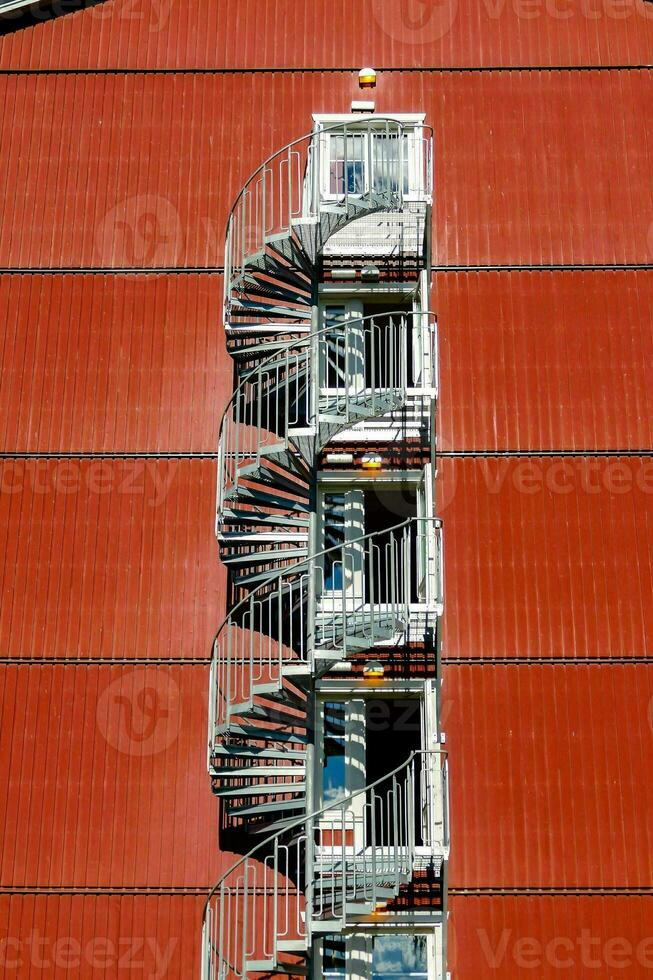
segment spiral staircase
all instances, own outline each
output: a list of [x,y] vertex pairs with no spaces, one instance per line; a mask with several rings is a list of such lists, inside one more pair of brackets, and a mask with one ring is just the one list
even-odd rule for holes
[[[220,425],[216,529],[221,559],[228,568],[231,609],[215,637],[210,673],[208,767],[214,793],[221,798],[222,826],[247,837],[254,845],[214,887],[205,910],[202,951],[202,980],[308,974],[314,939],[345,930],[398,901],[418,872],[438,879],[448,854],[447,757],[440,749],[415,753],[394,772],[335,804],[317,810],[312,786],[315,682],[362,653],[383,645],[399,646],[435,634],[442,609],[441,524],[434,518],[412,518],[320,551],[316,526],[316,478],[319,456],[337,435],[347,432],[353,440],[361,424],[404,410],[408,390],[407,355],[413,316],[400,311],[382,316],[339,317],[319,327],[316,296],[326,244],[353,223],[380,214],[400,214],[408,206],[403,122],[365,118],[335,126],[343,156],[324,180],[329,128],[310,133],[273,156],[249,179],[235,203],[228,223],[225,268],[225,332],[238,379]],[[411,177],[410,195],[423,203],[427,228],[431,189],[430,135],[420,136],[427,150],[417,190]]]

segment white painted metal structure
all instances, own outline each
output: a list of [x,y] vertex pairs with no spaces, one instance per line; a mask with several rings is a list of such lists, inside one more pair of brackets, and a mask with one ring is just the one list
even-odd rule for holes
[[[323,937],[344,936],[347,967],[342,976],[374,977],[374,938],[381,926],[388,934],[425,933],[429,940],[428,975],[444,977],[446,949],[446,863],[448,856],[448,767],[437,724],[437,668],[442,607],[442,528],[432,513],[434,466],[422,462],[434,447],[434,411],[437,394],[437,335],[434,315],[427,310],[433,139],[421,116],[316,118],[314,131],[275,154],[245,184],[229,217],[225,267],[225,330],[238,378],[220,427],[216,529],[221,557],[230,571],[231,608],[215,639],[210,677],[208,765],[214,792],[221,797],[223,829],[252,838],[245,854],[217,883],[206,905],[202,944],[202,980],[228,980],[271,975],[320,976],[327,972]],[[374,748],[362,713],[340,740],[343,756],[343,793],[328,801],[321,776],[330,748],[320,720],[326,698],[345,689],[363,705],[371,690],[361,664],[399,652],[409,661],[413,651],[433,651],[434,670],[403,685],[421,703],[422,739],[390,773],[366,780],[366,757]],[[391,521],[373,496],[383,483],[372,483],[360,467],[337,474],[339,493],[325,496],[321,484],[334,476],[321,468],[322,452],[346,444],[352,462],[364,449],[381,444],[409,454],[409,475],[395,469],[385,479],[422,481],[421,505]],[[440,898],[437,907],[412,909],[405,899],[417,876],[427,877]],[[326,266],[359,268],[374,261],[368,285],[325,282]],[[392,265],[395,278],[410,265],[410,282],[381,284],[381,269]],[[394,688],[386,680],[374,688],[376,696]],[[365,312],[364,295],[375,311]]]

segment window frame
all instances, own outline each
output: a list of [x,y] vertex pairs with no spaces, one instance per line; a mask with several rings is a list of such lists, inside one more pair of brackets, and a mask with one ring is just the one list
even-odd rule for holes
[[[335,130],[329,131],[338,124],[369,122],[373,128],[378,126],[380,133],[387,121],[401,123],[410,130],[408,157],[408,189],[403,191],[403,199],[407,202],[417,202],[425,200],[424,190],[420,186],[422,180],[417,178],[419,174],[424,172],[423,141],[424,137],[425,113],[381,115],[351,113],[349,114],[313,114],[314,130],[320,142],[320,170],[318,182],[320,200],[331,202],[342,199],[346,192],[344,188],[341,192],[331,192],[331,152],[332,140],[343,135]],[[361,195],[371,191],[369,169],[367,163],[367,133],[363,133],[361,138],[364,142],[362,155],[363,167],[363,187]],[[358,192],[349,191],[347,196],[354,197],[359,196]]]

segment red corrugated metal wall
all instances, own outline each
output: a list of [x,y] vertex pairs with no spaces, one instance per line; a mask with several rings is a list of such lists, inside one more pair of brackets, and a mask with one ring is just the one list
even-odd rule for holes
[[224,579],[212,537],[217,425],[232,382],[221,330],[223,231],[228,208],[244,179],[265,156],[309,128],[311,111],[344,111],[357,93],[355,70],[367,62],[385,68],[375,95],[380,111],[426,111],[436,137],[435,277],[432,304],[439,312],[441,371],[439,508],[447,526],[444,712],[452,768],[451,965],[454,978],[648,976],[653,967],[651,793],[647,778],[653,759],[653,563],[652,356],[653,208],[650,118],[653,7],[642,0],[551,0],[463,5],[455,0],[362,0],[356,3],[235,0],[193,5],[109,1],[0,35],[0,321],[3,325],[0,400],[2,603],[0,614],[0,702],[4,782],[0,796],[0,958],[7,977],[196,977],[202,897],[230,856],[217,853],[216,809],[204,775],[207,655],[224,606]]
[[[310,129],[312,111],[347,111],[358,90],[354,74],[274,74],[32,74],[4,76],[0,147],[6,178],[0,193],[0,267],[213,267],[222,263],[225,216],[241,186],[260,162],[287,142]],[[437,196],[434,212],[434,261],[439,265],[637,263],[653,248],[653,192],[650,179],[653,151],[647,136],[649,107],[653,98],[653,70],[629,72],[544,72],[400,73],[383,75],[376,98],[379,111],[426,110],[435,135]]]

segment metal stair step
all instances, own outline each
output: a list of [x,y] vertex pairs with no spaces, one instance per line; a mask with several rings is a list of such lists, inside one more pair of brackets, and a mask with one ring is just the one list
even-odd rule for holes
[[[244,311],[249,315],[257,312],[261,315],[276,317],[300,318],[303,315],[298,307],[286,306],[271,302],[264,302],[262,297],[259,303],[252,300],[247,300],[240,298],[232,298],[231,303],[236,307]],[[310,319],[310,313],[306,313],[306,319]]]
[[282,543],[287,542],[291,543],[300,540],[307,540],[308,536],[305,531],[255,532],[223,531],[221,529],[218,533],[219,538],[227,544],[247,544],[253,541],[260,543]]
[[[268,550],[258,550],[246,553],[226,554],[221,551],[221,559],[224,564],[231,566],[245,566],[279,561],[297,561],[308,556],[308,547],[303,548],[292,548]],[[251,535],[252,544],[255,544],[257,539],[256,535]]]
[[[346,890],[347,894],[351,896],[353,901],[358,897],[366,900],[371,891],[373,884],[373,879],[365,879],[361,876],[356,876],[356,882],[348,882]],[[324,896],[335,892],[337,896],[342,894],[342,881],[334,880],[333,879],[322,881],[318,878],[315,882],[316,893],[320,894]],[[382,899],[395,897],[398,893],[399,887],[395,888],[388,885],[377,884],[376,889],[376,897]],[[358,892],[364,893],[361,897]]]
[[[234,706],[230,709],[230,717],[250,717],[257,718],[268,721],[280,721],[281,718],[286,719],[289,724],[301,724],[302,720],[297,715],[282,704],[267,705],[251,704],[247,703]],[[228,733],[230,725],[225,728]],[[301,709],[295,708],[295,711]]]
[[[296,493],[302,482],[306,482],[304,476],[305,470],[303,466],[299,467],[299,460],[297,468],[293,467],[283,472],[272,469],[263,457],[260,463],[248,464],[244,467],[239,468],[238,472],[239,478],[251,479],[256,482],[282,489],[290,493]],[[224,494],[227,499],[239,496],[239,485]],[[293,461],[298,458],[293,456]],[[296,479],[290,479],[292,475]]]
[[232,288],[245,290],[250,287],[269,289],[279,293],[296,294],[310,302],[310,281],[308,281],[299,274],[294,274],[291,266],[286,266],[272,260],[269,268],[250,268],[238,276],[236,280],[232,280]]
[[298,485],[297,494],[301,499],[287,498],[264,490],[241,486],[237,495],[244,501],[258,504],[265,506],[276,507],[294,512],[305,514],[309,513],[309,507],[301,498],[308,501],[309,493],[308,488],[303,488]]
[[252,746],[236,746],[219,744],[213,747],[213,755],[232,758],[255,759],[264,759],[285,760],[294,759],[305,761],[306,755],[306,750],[261,748]]
[[272,960],[245,960],[245,971],[243,975],[247,973],[256,972],[267,973],[271,975],[278,974],[302,976],[308,976],[308,968],[304,965],[279,963]]
[[242,360],[246,358],[251,359],[254,355],[258,359],[266,359],[274,354],[283,352],[288,349],[288,342],[284,340],[276,343],[271,343],[261,344],[260,342],[255,345],[245,345],[233,349],[231,353],[234,358]]
[[228,321],[225,325],[225,331],[231,337],[235,337],[240,335],[263,336],[273,336],[278,333],[289,334],[309,334],[312,329],[311,323],[288,324],[285,320],[278,323],[239,322],[233,323]]
[[293,811],[300,811],[305,808],[305,798],[299,798],[292,800],[281,800],[269,803],[246,805],[248,806],[233,806],[225,803],[226,811],[231,816],[249,817]]
[[305,776],[306,767],[305,764],[294,764],[282,766],[251,766],[237,767],[233,766],[221,767],[212,767],[212,775],[218,776],[222,779],[239,778],[255,778],[273,776],[290,775]]
[[279,952],[294,953],[298,956],[307,951],[309,945],[308,940],[302,937],[299,937],[295,939],[277,939],[277,948]]
[[[301,812],[297,812],[279,820],[272,820],[248,825],[247,831],[256,837],[269,836],[273,835],[280,831],[287,831],[290,839],[302,836],[303,832],[303,826],[300,821],[301,816]],[[302,809],[306,811],[305,805]]]
[[[257,682],[254,685],[254,692],[255,696],[269,700],[279,700],[286,704],[291,704],[300,709],[304,707],[306,702],[306,695],[299,689],[292,690],[290,685],[281,686],[281,681],[273,680],[275,681]],[[290,663],[283,666],[288,670],[287,676],[292,677],[292,668],[296,667],[298,672],[298,676],[302,676],[307,670],[307,665],[300,661],[297,665]]]
[[313,263],[309,255],[304,252],[303,247],[299,239],[293,234],[287,232],[282,234],[276,235],[266,236],[266,243],[269,249],[293,265],[298,264],[308,275],[312,274],[313,268]]
[[253,726],[231,725],[230,730],[231,735],[247,738],[254,740],[288,742],[296,742],[302,744],[309,744],[309,740],[306,735],[289,732],[281,732],[274,729],[270,729]]
[[258,584],[263,582],[269,578],[271,573],[270,570],[265,570],[261,571],[238,574],[234,574],[233,579],[233,585],[242,586]]
[[[291,525],[298,528],[308,528],[310,524],[309,518],[264,513],[260,511],[250,511],[228,508],[221,510],[220,517],[223,524],[264,524],[272,526],[284,526]],[[306,532],[288,532],[287,540],[293,539],[301,533],[304,537]],[[231,533],[219,531],[219,535]]]
[[217,789],[213,789],[213,795],[232,798],[237,797],[258,797],[280,795],[295,793],[300,793],[305,794],[306,788],[306,783],[302,782],[282,784],[267,783],[245,787],[234,787],[224,786]]

